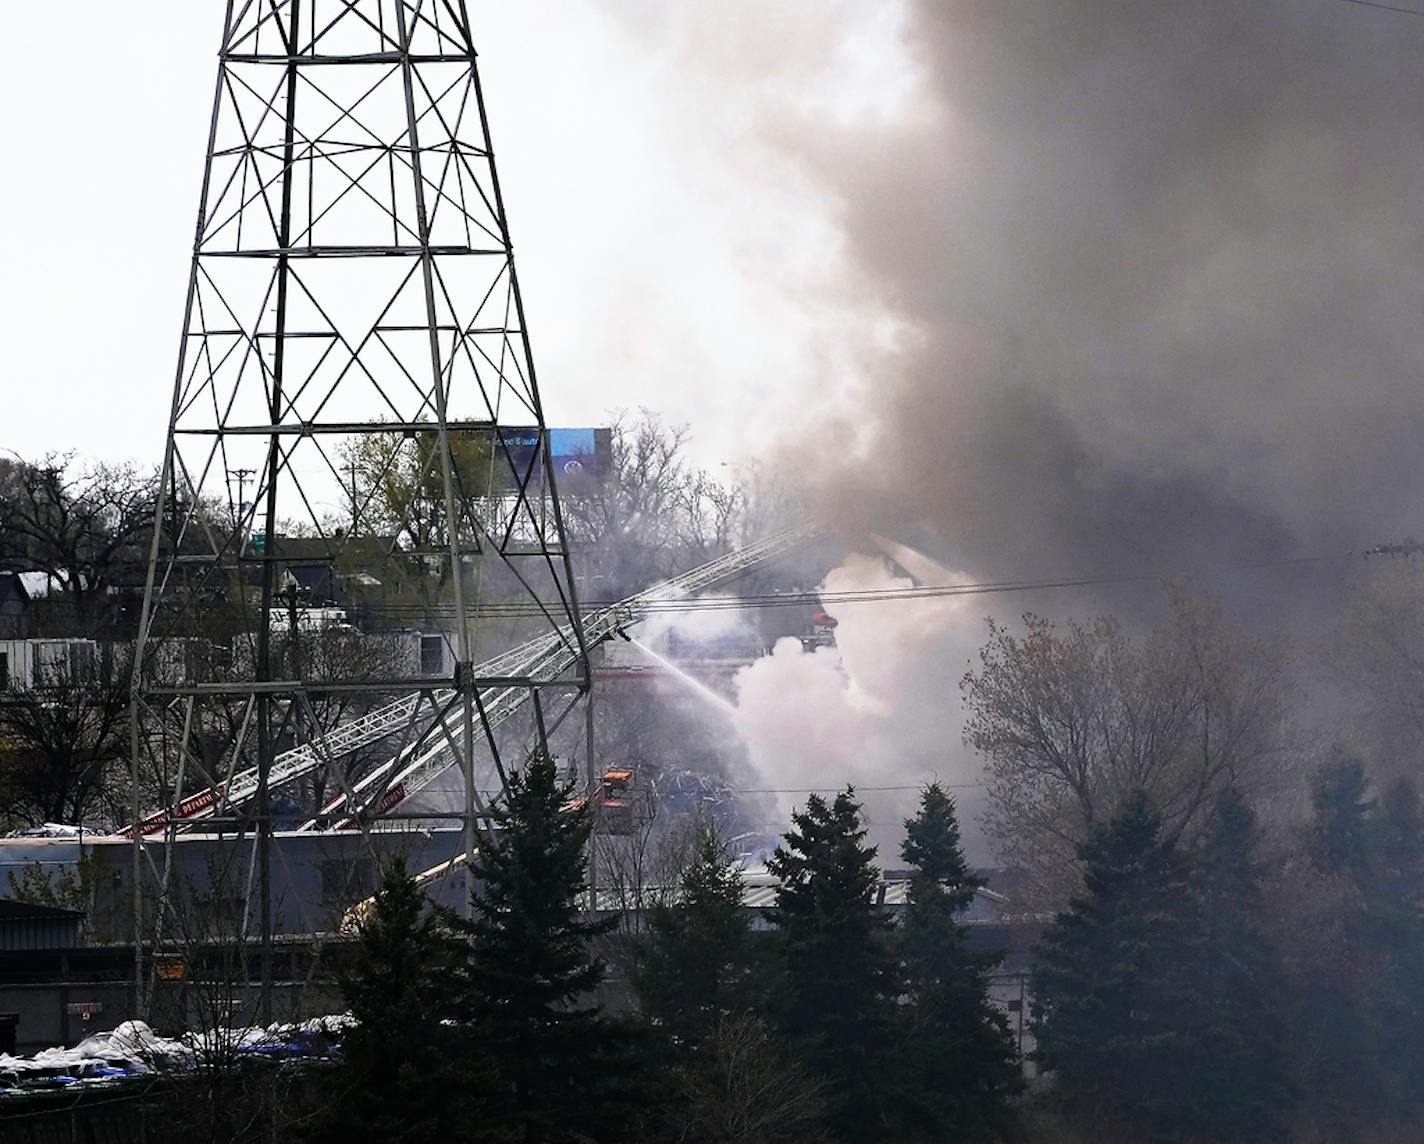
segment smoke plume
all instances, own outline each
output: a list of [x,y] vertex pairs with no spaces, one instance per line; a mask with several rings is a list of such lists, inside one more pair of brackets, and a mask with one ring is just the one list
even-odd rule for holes
[[849,272],[899,330],[892,346],[863,360],[862,388],[841,414],[841,440],[858,446],[854,465],[821,464],[821,507],[844,521],[934,535],[953,561],[979,575],[1014,576],[1073,571],[1194,571],[1377,543],[1417,530],[1424,482],[1424,393],[1416,379],[1424,343],[1421,209],[1424,77],[1417,65],[1424,22],[1327,0],[1198,0],[1173,5],[1094,0],[924,0],[910,7],[900,42],[919,79],[909,113],[850,131],[787,132],[785,140],[840,198]]
[[[915,812],[919,785],[932,779],[958,787],[977,779],[977,767],[962,750],[957,684],[982,633],[977,615],[962,598],[930,598],[885,605],[861,602],[830,605],[837,622],[835,646],[805,650],[797,638],[782,638],[771,653],[738,672],[736,724],[755,768],[778,796],[783,819],[806,799],[805,790],[831,791],[855,783],[884,863],[896,865],[902,820]],[[828,593],[907,587],[913,581],[895,576],[881,559],[853,553],[826,577],[823,588]],[[973,788],[955,791],[971,814],[979,798]]]
[[[746,324],[750,346],[769,329],[793,328],[811,344],[797,369],[779,358],[763,372],[802,395],[799,416],[746,408],[750,440],[773,418],[783,426],[775,451],[806,486],[813,510],[858,539],[872,531],[912,544],[976,578],[1013,579],[1075,574],[1194,574],[1209,592],[1243,587],[1222,574],[1239,566],[1363,548],[1418,533],[1424,482],[1424,393],[1416,379],[1424,345],[1424,211],[1423,20],[1330,0],[1192,0],[1180,4],[1086,0],[911,0],[875,5],[789,2],[660,12],[713,103],[734,106],[746,196],[730,205],[759,239],[738,248],[747,277],[764,288],[786,234],[814,235],[817,258],[786,262],[799,319],[770,308],[767,322]],[[955,684],[981,631],[982,597],[962,620],[916,615],[911,604],[865,605],[864,622],[845,609],[834,653],[783,644],[740,679],[741,730],[766,777],[790,788],[915,781],[939,767],[966,779]],[[1133,596],[1004,597],[1001,612],[1140,608],[1152,588]],[[1330,565],[1248,578],[1251,595],[1304,601],[1330,579]],[[871,559],[846,563],[830,580],[886,584],[891,574]],[[789,193],[810,227],[779,212]]]

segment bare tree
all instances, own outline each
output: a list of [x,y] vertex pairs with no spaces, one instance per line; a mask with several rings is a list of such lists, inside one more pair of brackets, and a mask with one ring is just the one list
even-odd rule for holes
[[35,685],[15,689],[0,696],[0,817],[35,827],[46,822],[112,825],[122,817],[122,799],[118,797],[127,750],[128,706],[125,672],[114,669],[109,679],[97,678],[67,666],[46,671]]
[[1218,607],[1172,592],[1170,617],[1136,642],[1111,617],[1059,627],[1043,617],[1026,614],[1021,637],[993,622],[977,668],[967,673],[961,685],[968,713],[965,740],[986,758],[989,804],[984,823],[1003,860],[1023,870],[1048,902],[1057,900],[1074,885],[1075,849],[1097,823],[1113,815],[1126,792],[1146,789],[1163,817],[1168,839],[1192,835],[1204,822],[1217,795],[1230,784],[1251,794],[1275,786],[1287,744],[1282,658],[1270,642],[1233,630]]
[[45,624],[52,632],[97,637],[109,633],[121,621],[122,601],[116,591],[141,585],[154,518],[157,485],[154,475],[128,465],[87,464],[81,468],[70,454],[50,454],[37,463],[0,461],[0,570],[44,572],[61,607],[49,606]]
[[[285,664],[293,643],[300,643],[300,671],[292,675],[310,682],[310,691],[295,702],[274,705],[273,722],[279,752],[316,741],[319,765],[272,788],[274,800],[295,818],[305,818],[318,811],[374,765],[388,760],[396,748],[394,739],[379,740],[357,750],[327,755],[321,741],[329,732],[390,700],[389,692],[324,688],[323,683],[388,678],[410,673],[409,650],[396,635],[368,635],[349,629],[301,631],[294,641],[284,630],[274,642],[274,661]],[[190,705],[170,704],[166,711],[163,733],[152,731],[168,747],[152,749],[141,777],[140,810],[157,810],[209,789],[223,791],[229,773],[246,772],[257,766],[257,737],[251,733],[252,715],[250,702],[225,699]],[[188,744],[181,786],[177,786],[179,741]],[[126,798],[125,775],[119,775],[117,786]]]
[[620,414],[611,420],[611,470],[600,479],[560,490],[564,516],[579,553],[581,571],[594,598],[616,598],[718,555],[742,540],[748,490],[741,482],[724,482],[687,459],[688,427],[666,425],[657,415],[642,409],[635,419]]
[[699,819],[696,815],[670,816],[661,813],[656,795],[650,791],[636,795],[640,810],[628,830],[615,834],[599,830],[597,849],[597,884],[601,892],[608,895],[621,915],[619,930],[626,933],[646,932],[648,910],[667,903],[676,890],[683,871],[693,856]]
[[235,842],[213,851],[200,876],[172,871],[167,895],[146,895],[145,909],[157,912],[154,950],[153,1008],[155,1025],[176,1035],[185,1052],[154,1058],[173,1127],[182,1138],[239,1144],[285,1139],[323,1109],[327,1099],[304,1069],[243,1067],[255,1050],[274,1045],[277,1029],[258,1026],[259,1014],[280,1002],[280,1019],[292,1020],[301,1009],[301,991],[279,992],[257,972],[258,946],[252,937],[245,885],[251,846]]
[[[321,683],[394,678],[416,674],[418,667],[412,647],[398,634],[364,633],[348,627],[309,628],[298,624],[294,632],[290,626],[279,633],[273,652],[288,665],[290,676],[315,684],[311,694],[291,716],[289,724],[294,742],[304,742],[323,736],[345,722],[391,700],[391,693],[321,689]],[[375,761],[384,761],[391,754],[391,744],[383,742],[331,761],[348,781]],[[325,765],[312,773],[303,785],[302,798],[317,807],[340,790],[341,781]]]
[[1386,561],[1352,589],[1328,656],[1323,659],[1349,699],[1350,733],[1371,755],[1372,770],[1383,779],[1415,773],[1424,743],[1424,563],[1417,558],[1400,556]]
[[695,1060],[673,1073],[675,1122],[665,1138],[685,1144],[814,1144],[831,1138],[824,1125],[824,1102],[821,1087],[759,1017],[748,1014],[736,1014],[720,1020]]

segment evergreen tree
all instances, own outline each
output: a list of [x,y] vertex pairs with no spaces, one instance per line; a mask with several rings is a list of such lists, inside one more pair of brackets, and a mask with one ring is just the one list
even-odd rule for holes
[[1196,855],[1191,876],[1201,907],[1197,990],[1209,1007],[1195,1068],[1182,1081],[1202,1090],[1201,1123],[1207,1134],[1219,1139],[1273,1140],[1284,1135],[1283,1117],[1293,1098],[1287,1079],[1281,960],[1264,927],[1264,909],[1254,813],[1235,788],[1229,788],[1218,798],[1212,823]]
[[954,800],[935,783],[924,790],[918,815],[906,821],[907,836],[900,853],[915,868],[900,932],[900,950],[904,962],[909,1003],[904,1018],[904,1098],[900,1112],[908,1138],[930,1141],[1004,1139],[1014,1123],[1009,1098],[1021,1086],[1016,1054],[1004,1015],[988,1000],[989,975],[1002,955],[972,951],[960,914],[969,907],[983,882],[970,872],[962,850]]
[[1375,803],[1367,797],[1367,779],[1363,768],[1358,762],[1346,759],[1327,764],[1316,775],[1312,791],[1313,820],[1312,827],[1312,857],[1318,868],[1327,873],[1343,874],[1361,884],[1368,879],[1373,862],[1369,822],[1375,810]]
[[786,990],[783,1025],[791,1036],[804,1039],[813,1068],[826,1085],[831,1124],[844,1139],[860,1142],[891,1138],[895,1103],[889,1087],[894,1074],[893,1047],[895,1000],[899,993],[896,962],[890,950],[888,917],[873,901],[878,874],[852,787],[829,803],[813,794],[804,810],[793,815],[793,827],[766,866],[779,880],[775,916],[784,946]]
[[1379,986],[1372,991],[1375,1028],[1389,1031],[1386,1055],[1389,1100],[1396,1113],[1415,1114],[1424,1103],[1418,1080],[1424,1065],[1424,831],[1417,792],[1411,780],[1402,777],[1386,789],[1372,818],[1373,852],[1371,875],[1365,891],[1366,935],[1379,966]]
[[679,1049],[694,1050],[723,1018],[752,1007],[754,971],[750,926],[742,905],[743,881],[713,823],[697,824],[690,860],[681,873],[676,900],[655,906],[648,915],[649,938],[638,959],[634,979],[645,1015],[657,1021]]
[[1071,1105],[1108,1110],[1135,1123],[1145,1133],[1179,1134],[1201,1123],[1203,1094],[1187,1081],[1199,1061],[1202,1008],[1191,971],[1199,922],[1183,861],[1160,837],[1162,822],[1140,790],[1129,796],[1119,813],[1079,847],[1087,892],[1056,918],[1038,949],[1033,974],[1035,1031],[1041,1063],[1057,1074],[1061,1092]]
[[589,951],[590,940],[608,931],[612,922],[591,922],[581,914],[579,901],[586,889],[586,845],[592,825],[586,809],[570,807],[571,787],[559,783],[552,759],[535,753],[520,772],[510,775],[505,803],[494,812],[498,841],[477,851],[473,867],[476,878],[472,919],[450,918],[450,925],[468,940],[468,961],[463,975],[462,1014],[475,1027],[505,1082],[490,1115],[493,1122],[511,1127],[525,1142],[616,1138],[616,1121],[623,1108],[619,1086],[627,1073],[627,1062],[617,1057],[626,1038],[586,998],[603,978],[604,964]]
[[1376,999],[1383,986],[1380,959],[1371,932],[1371,912],[1367,905],[1377,863],[1378,833],[1371,827],[1378,808],[1369,794],[1364,768],[1347,757],[1327,764],[1314,775],[1308,850],[1318,882],[1310,888],[1315,905],[1309,940],[1303,944],[1292,965],[1292,999],[1295,1005],[1302,1090],[1314,1114],[1346,1124],[1377,1114],[1385,1107],[1389,1072]]
[[385,874],[368,918],[361,924],[352,962],[341,975],[341,988],[356,1023],[342,1035],[337,1087],[343,1095],[322,1123],[321,1138],[336,1141],[498,1140],[499,1133],[482,1131],[475,1101],[494,1086],[467,1031],[447,1022],[455,1007],[454,979],[464,948],[436,923],[416,883],[402,866],[392,866]]
[[1424,896],[1424,824],[1421,819],[1418,793],[1412,781],[1401,777],[1389,786],[1368,819],[1369,845],[1368,876],[1360,880],[1371,922],[1372,936],[1383,948],[1392,951],[1407,949],[1417,943],[1421,901]]

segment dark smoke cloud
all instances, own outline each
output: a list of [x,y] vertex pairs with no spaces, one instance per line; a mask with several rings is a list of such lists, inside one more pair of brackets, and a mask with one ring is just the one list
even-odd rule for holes
[[[766,351],[742,311],[720,328],[747,359],[759,393],[733,402],[748,450],[763,459],[766,423],[785,422],[776,451],[810,490],[815,512],[847,526],[849,555],[825,584],[881,588],[905,583],[870,542],[870,531],[922,548],[946,567],[930,579],[1185,573],[1252,622],[1301,621],[1293,633],[1324,641],[1348,561],[1224,577],[1235,566],[1364,547],[1418,533],[1424,481],[1424,271],[1424,21],[1329,0],[799,0],[676,6],[621,0],[630,33],[676,77],[697,76],[684,145],[706,146],[701,121],[722,125],[714,166],[735,171],[734,209],[685,260],[692,274],[711,248],[729,248],[741,273],[735,289],[762,302],[764,321],[804,348],[813,383]],[[792,641],[739,676],[737,728],[769,789],[861,784],[883,862],[892,863],[914,794],[872,788],[977,782],[981,763],[963,743],[958,682],[984,640],[983,614],[1114,612],[1135,628],[1160,616],[1162,596],[1153,581],[1105,590],[949,598],[842,609],[836,647],[809,653]],[[794,229],[799,210],[827,258],[797,261],[774,232]],[[984,792],[959,786],[975,862],[990,859],[973,826]],[[787,415],[770,400],[785,391],[806,395]],[[1309,718],[1323,724],[1333,716],[1312,693]]]
[[924,74],[923,108],[900,125],[836,130],[805,121],[785,126],[779,139],[837,193],[856,287],[902,323],[898,349],[866,357],[863,391],[830,432],[865,443],[853,466],[822,466],[821,508],[856,526],[893,517],[902,535],[937,535],[940,555],[975,574],[1195,570],[1360,546],[1418,533],[1424,481],[1424,260],[1424,21],[1327,0],[919,0],[906,39]]

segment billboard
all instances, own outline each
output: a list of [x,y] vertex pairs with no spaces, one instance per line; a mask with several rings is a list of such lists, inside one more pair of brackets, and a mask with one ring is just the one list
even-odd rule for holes
[[[556,480],[562,483],[602,479],[611,469],[611,431],[607,428],[549,428],[547,432],[548,450]],[[524,478],[534,460],[538,437],[537,427],[505,429],[500,432],[500,444],[495,445],[496,469],[501,472],[501,480],[511,489]]]

